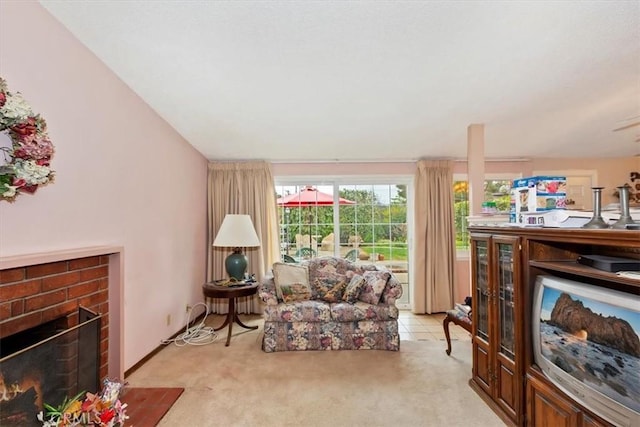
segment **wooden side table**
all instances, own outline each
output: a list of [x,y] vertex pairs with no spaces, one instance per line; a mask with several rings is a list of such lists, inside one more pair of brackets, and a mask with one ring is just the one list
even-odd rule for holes
[[248,326],[242,323],[238,317],[236,312],[235,303],[237,298],[251,296],[257,294],[258,284],[249,284],[242,286],[222,286],[211,283],[205,283],[202,288],[205,298],[213,298],[228,299],[228,311],[227,316],[223,324],[219,327],[214,329],[214,331],[218,331],[228,325],[228,331],[227,340],[225,346],[229,346],[232,333],[232,326],[234,322],[240,326],[247,329],[258,329],[258,326]]
[[447,347],[446,354],[449,355],[451,354],[451,343],[449,329],[449,323],[453,323],[461,327],[470,333],[472,333],[472,322],[469,316],[457,310],[448,310],[446,316],[443,320],[443,326],[446,339],[447,343]]

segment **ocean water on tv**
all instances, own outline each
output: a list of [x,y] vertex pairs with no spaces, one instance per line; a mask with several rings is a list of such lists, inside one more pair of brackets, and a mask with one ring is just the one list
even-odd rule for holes
[[640,359],[612,348],[577,337],[545,322],[540,322],[541,348],[543,356],[560,368],[586,385],[635,411],[640,413]]

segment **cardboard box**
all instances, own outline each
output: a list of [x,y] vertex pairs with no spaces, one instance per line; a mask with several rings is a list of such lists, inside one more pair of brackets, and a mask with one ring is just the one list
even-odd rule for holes
[[554,176],[534,176],[536,177],[523,178],[514,180],[511,192],[511,222],[522,223],[522,219],[520,213],[533,212],[540,212],[566,208],[566,177]]

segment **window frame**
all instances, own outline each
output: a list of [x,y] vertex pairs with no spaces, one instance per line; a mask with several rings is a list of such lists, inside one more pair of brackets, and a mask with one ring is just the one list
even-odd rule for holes
[[[499,173],[485,173],[483,180],[483,185],[488,181],[512,181],[523,177],[521,172],[508,173],[510,172],[501,172]],[[470,247],[466,248],[456,249],[456,260],[470,260]],[[468,175],[467,173],[453,173],[453,183],[460,181],[466,181],[469,185]],[[455,217],[455,207],[454,210],[454,223],[457,219]],[[472,212],[468,212],[468,216],[472,216]],[[452,190],[453,193],[453,187]]]

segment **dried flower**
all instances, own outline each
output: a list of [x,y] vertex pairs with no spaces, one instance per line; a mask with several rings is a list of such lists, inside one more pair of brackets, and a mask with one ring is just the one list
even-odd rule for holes
[[31,193],[35,192],[39,186],[52,182],[54,175],[54,171],[50,169],[49,164],[54,151],[53,145],[47,136],[45,120],[38,115],[34,114],[20,93],[9,93],[5,80],[0,77],[0,132],[7,132],[11,140],[11,147],[0,147],[0,152],[4,155],[0,157],[0,200],[12,201],[22,192]]
[[37,417],[44,427],[78,427],[82,426],[101,427],[112,427],[123,426],[127,418],[126,411],[127,404],[122,404],[118,397],[122,384],[117,382],[106,379],[100,395],[87,392],[83,392],[70,399],[66,398],[57,408],[45,403],[46,412],[40,412]]

